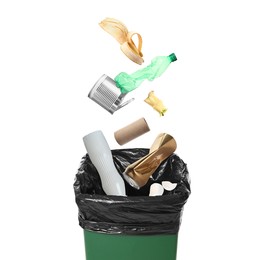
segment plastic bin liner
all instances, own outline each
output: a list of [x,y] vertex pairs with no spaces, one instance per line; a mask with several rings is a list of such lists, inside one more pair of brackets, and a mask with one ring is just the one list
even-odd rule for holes
[[[98,172],[90,160],[87,153],[82,159],[81,163],[75,178],[74,187],[75,196],[79,211],[78,216],[80,226],[84,229],[102,233],[115,234],[134,234],[138,235],[147,234],[177,234],[181,223],[183,208],[190,194],[190,180],[187,166],[181,158],[177,155],[173,154],[161,163],[149,180],[146,185],[138,190],[132,187],[125,181],[127,197],[119,196],[107,196],[103,190]],[[120,175],[128,165],[148,154],[149,149],[141,148],[134,148],[130,149],[120,149],[111,151],[115,165]],[[151,184],[154,183],[160,183],[163,181],[170,181],[177,184],[176,188],[171,191],[164,191],[163,196],[156,196],[152,197],[148,196]]]

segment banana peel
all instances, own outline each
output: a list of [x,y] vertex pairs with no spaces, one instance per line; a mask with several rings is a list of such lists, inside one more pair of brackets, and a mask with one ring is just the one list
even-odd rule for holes
[[[140,65],[144,62],[143,57],[142,50],[141,52],[142,46],[142,38],[140,34],[136,32],[129,32],[126,26],[120,21],[116,19],[112,18],[106,18],[99,23],[100,27],[108,33],[115,38],[120,45],[120,48],[125,55],[131,60],[136,63]],[[137,35],[138,42],[137,47],[133,40],[133,35]]]

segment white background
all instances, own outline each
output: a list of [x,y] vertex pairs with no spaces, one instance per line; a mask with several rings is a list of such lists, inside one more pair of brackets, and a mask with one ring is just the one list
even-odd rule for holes
[[[0,201],[0,236],[1,241],[0,260],[23,259],[31,260],[52,259],[84,259],[83,233],[78,223],[73,187],[74,178],[82,156],[86,153],[81,137],[99,128],[103,131],[112,149],[132,147],[149,147],[159,132],[166,132],[174,136],[178,144],[177,153],[187,164],[190,172],[192,193],[185,207],[179,237],[178,260],[260,259],[259,245],[259,144],[259,82],[260,48],[259,29],[260,19],[258,1],[223,0],[215,1],[127,1],[60,1],[56,0],[34,1],[0,1],[0,132]],[[146,81],[137,89],[128,95],[136,100],[112,115],[89,99],[87,95],[92,86],[103,73],[113,78],[121,71],[130,73],[149,64],[154,56],[169,55],[173,51],[179,59],[170,66],[163,76],[151,82]],[[116,40],[100,28],[98,23],[106,17],[117,18],[126,24],[128,29],[139,32],[143,38],[144,65],[140,66],[127,59]],[[114,140],[112,132],[141,117],[146,117],[152,131],[121,147]],[[169,109],[163,118],[143,100],[152,89]]]

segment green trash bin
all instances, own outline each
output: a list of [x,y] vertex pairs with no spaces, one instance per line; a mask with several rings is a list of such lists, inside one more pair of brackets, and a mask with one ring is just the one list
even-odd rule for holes
[[175,260],[177,252],[177,243],[178,235],[165,234],[163,235],[126,235],[104,234],[86,230],[84,230],[85,245],[86,257],[87,260],[115,260],[119,259],[124,260]]
[[[186,164],[175,154],[173,154],[162,163],[145,186],[137,190],[126,183],[127,197],[119,196],[107,196],[103,191],[98,173],[87,155],[83,157],[74,184],[74,190],[77,204],[79,209],[78,214],[79,224],[83,228],[86,258],[88,260],[176,260],[177,250],[178,234],[184,205],[190,194],[190,183],[189,176]],[[150,150],[141,148],[135,148],[131,149],[126,149],[112,150],[113,157],[115,166],[120,174],[125,170],[126,163],[130,164],[147,154]],[[159,183],[165,180],[167,180],[178,184],[173,191],[165,191],[163,196],[148,197],[150,185],[155,182]]]

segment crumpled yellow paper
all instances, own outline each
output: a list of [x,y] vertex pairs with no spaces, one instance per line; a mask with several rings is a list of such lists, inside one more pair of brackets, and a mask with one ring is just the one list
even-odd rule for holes
[[164,116],[164,115],[167,110],[167,109],[164,105],[162,101],[163,100],[160,100],[156,95],[155,97],[154,91],[150,91],[152,92],[149,92],[148,96],[144,101],[151,106],[157,111],[159,112],[160,116]]

